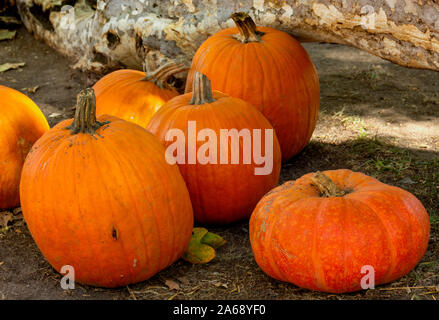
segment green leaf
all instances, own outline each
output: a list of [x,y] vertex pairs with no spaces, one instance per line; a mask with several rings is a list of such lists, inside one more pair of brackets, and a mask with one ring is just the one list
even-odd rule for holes
[[13,16],[0,16],[0,22],[7,25],[20,25],[21,23],[22,22]]
[[226,242],[223,238],[216,234],[209,232],[208,232],[202,237],[201,242],[202,243],[208,245],[216,249],[220,247],[226,243]]
[[207,263],[213,259],[216,255],[215,249],[223,245],[226,241],[221,237],[215,234],[210,232],[204,228],[194,228],[192,234],[189,244],[182,258],[187,261],[193,264],[203,264]]

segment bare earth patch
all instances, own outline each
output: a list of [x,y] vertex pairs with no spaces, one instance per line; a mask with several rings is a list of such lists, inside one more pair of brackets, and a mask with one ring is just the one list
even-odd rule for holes
[[[321,107],[318,124],[310,144],[302,153],[283,166],[280,182],[295,179],[306,173],[321,170],[347,168],[371,175],[386,183],[401,187],[411,192],[421,200],[431,217],[431,237],[427,253],[421,262],[410,274],[390,284],[379,286],[374,290],[338,295],[313,292],[269,278],[258,267],[253,258],[248,236],[248,223],[244,222],[229,227],[210,229],[226,239],[227,243],[218,250],[216,259],[206,265],[192,265],[181,260],[147,281],[119,289],[101,289],[77,284],[75,290],[65,291],[60,286],[61,276],[54,271],[39,252],[23,221],[18,218],[9,222],[9,226],[0,231],[0,299],[435,299],[439,298],[439,74],[431,71],[409,69],[397,66],[356,49],[330,44],[304,44],[317,67],[321,85]],[[42,43],[36,40],[22,28],[14,40],[0,42],[0,63],[26,62],[25,67],[0,73],[0,83],[24,92],[40,106],[52,126],[61,120],[72,117],[77,91],[95,82],[98,77],[72,70],[69,62]]]

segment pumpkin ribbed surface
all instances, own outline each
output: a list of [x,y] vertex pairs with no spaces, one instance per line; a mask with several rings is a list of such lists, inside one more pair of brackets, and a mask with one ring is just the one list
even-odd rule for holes
[[43,254],[58,272],[63,265],[74,266],[76,280],[83,283],[106,287],[115,287],[147,279],[177,260],[183,253],[190,239],[193,225],[193,213],[188,192],[177,166],[168,164],[165,160],[165,149],[154,136],[139,126],[112,116],[98,116],[94,125],[85,127],[94,132],[72,133],[72,120],[63,121],[46,133],[31,150],[23,168],[21,186],[22,208],[25,220],[34,239]]
[[96,95],[97,115],[107,114],[116,116],[125,120],[133,122],[145,128],[149,121],[154,114],[165,102],[179,94],[176,89],[166,83],[167,79],[174,74],[187,69],[184,66],[176,64],[167,64],[150,74],[136,70],[127,69],[114,71],[101,78],[93,87]]
[[373,178],[366,175],[348,170],[323,171],[345,195],[323,197],[312,178],[314,174],[308,174],[294,181],[287,182],[271,191],[259,202],[252,215],[250,222],[250,240],[256,261],[265,273],[274,278],[293,283],[301,287],[314,290],[339,293],[361,290],[362,270],[363,266],[373,266],[376,285],[390,282],[405,275],[413,269],[426,252],[429,238],[429,218],[427,212],[417,198],[405,190],[384,184]]
[[[179,167],[188,187],[194,209],[195,218],[199,223],[218,224],[225,224],[248,218],[256,204],[263,195],[272,188],[277,185],[280,173],[281,161],[280,148],[272,126],[262,114],[250,104],[240,99],[234,98],[217,91],[210,92],[210,88],[201,90],[208,95],[207,101],[196,98],[190,93],[175,97],[166,103],[151,120],[147,128],[151,132],[155,134],[166,147],[170,146],[173,141],[167,141],[166,136],[170,129],[180,129],[185,138],[184,155],[185,161]],[[210,129],[215,133],[215,137],[220,139],[222,130],[248,130],[252,135],[254,129],[261,131],[261,151],[267,150],[272,156],[272,171],[264,175],[255,175],[255,167],[263,167],[250,158],[249,163],[244,163],[243,158],[244,150],[242,138],[234,148],[230,138],[224,144],[228,144],[228,163],[220,163],[221,143],[217,140],[215,151],[217,163],[209,163],[203,164],[198,161],[192,164],[188,162],[189,143],[190,137],[188,127],[191,121],[196,124],[196,135],[204,129]],[[268,149],[268,144],[264,137],[265,130],[271,130],[273,134],[272,149]],[[232,150],[239,152],[239,163],[232,163]],[[194,149],[198,151],[206,142],[198,139]],[[254,139],[253,144],[247,155],[253,155]]]
[[49,125],[42,112],[32,100],[22,93],[16,90],[0,85],[0,95],[1,99],[0,108],[0,209],[5,209],[19,206],[20,202],[19,195],[19,184],[22,167],[27,154],[36,140],[49,129]]
[[[204,74],[212,81],[212,89],[220,91],[228,95],[248,101],[261,111],[271,123],[276,131],[282,153],[282,160],[285,161],[298,153],[308,144],[316,125],[320,101],[319,79],[315,68],[307,53],[300,43],[288,34],[270,27],[256,27],[258,39],[242,42],[240,38],[240,29],[235,27],[222,30],[208,38],[195,53],[187,81],[186,92],[190,92],[192,88],[192,80],[195,70]],[[245,28],[252,28],[251,24]]]

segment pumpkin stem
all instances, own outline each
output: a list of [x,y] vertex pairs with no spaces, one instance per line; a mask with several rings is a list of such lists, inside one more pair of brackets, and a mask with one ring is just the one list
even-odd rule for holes
[[75,114],[73,123],[66,128],[71,130],[71,134],[84,133],[88,133],[93,135],[97,129],[104,125],[109,123],[109,121],[105,122],[98,122],[96,119],[96,100],[93,88],[88,88],[81,91],[77,96],[77,101]]
[[211,87],[211,83],[208,77],[201,73],[195,70],[193,81],[193,89],[192,98],[189,104],[194,105],[201,105],[207,103],[211,103],[215,101],[212,91]]
[[256,30],[256,25],[252,19],[249,15],[243,12],[236,12],[231,15],[231,17],[235,23],[239,31],[240,37],[239,35],[238,40],[244,43],[253,42],[258,42],[261,40],[261,36],[265,34],[264,33]]
[[319,171],[317,171],[311,178],[311,180],[315,186],[319,189],[321,196],[328,197],[340,197],[345,195],[347,193],[344,191],[339,189],[336,185],[328,176],[323,173]]
[[187,66],[181,63],[170,62],[163,65],[152,72],[148,72],[143,80],[152,82],[160,88],[163,89],[169,89],[173,87],[167,83],[170,77],[176,74],[189,70]]

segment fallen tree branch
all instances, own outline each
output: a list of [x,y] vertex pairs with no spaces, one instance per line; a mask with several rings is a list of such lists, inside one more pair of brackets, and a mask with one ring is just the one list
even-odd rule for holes
[[85,70],[103,71],[107,68],[122,66],[140,69],[145,61],[147,70],[151,70],[166,61],[179,58],[189,63],[196,49],[207,37],[220,29],[234,26],[229,16],[235,11],[247,11],[258,25],[269,26],[289,32],[300,40],[337,43],[356,47],[403,66],[439,71],[439,4],[432,0],[291,0],[277,1],[251,0],[241,1],[223,0],[219,1],[195,0],[155,0],[79,0],[72,6],[62,6],[73,1],[55,0],[17,0],[18,9],[26,27],[52,47],[76,61],[75,67]]

